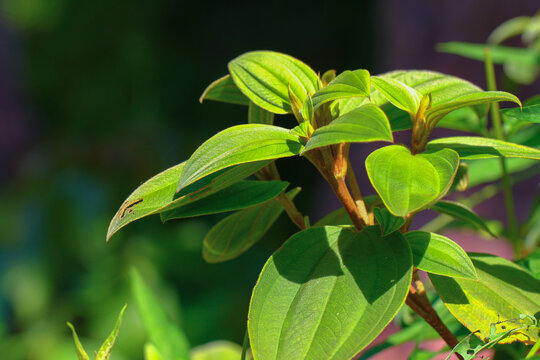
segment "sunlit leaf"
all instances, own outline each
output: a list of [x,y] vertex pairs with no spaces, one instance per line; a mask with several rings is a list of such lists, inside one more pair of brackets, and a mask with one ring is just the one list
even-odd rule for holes
[[255,51],[246,53],[232,60],[229,64],[229,71],[235,83],[245,96],[261,108],[277,114],[291,113],[292,109],[289,102],[288,89],[290,85],[292,91],[303,103],[308,95],[316,92],[319,86],[317,74],[308,66],[302,62],[288,55],[270,51]]
[[[469,254],[478,273],[478,280],[472,280],[448,277],[430,274],[430,278],[437,292],[441,297],[452,314],[471,331],[480,331],[476,334],[483,340],[488,339],[493,331],[500,333],[523,326],[519,315],[524,314],[534,316],[540,311],[540,282],[523,269],[509,261],[499,257],[487,254]],[[525,329],[517,331],[501,341],[501,343],[509,343],[515,341],[520,341],[530,345],[539,339],[538,328],[530,327]]]
[[403,236],[408,240],[412,251],[414,266],[421,270],[431,273],[445,276],[472,279],[477,279],[476,271],[469,257],[461,247],[449,238],[438,234],[421,231],[410,231]]
[[327,102],[341,98],[356,97],[369,97],[370,93],[370,75],[367,70],[359,69],[361,70],[349,71],[350,70],[345,71],[336,77],[325,87],[313,94],[313,104],[315,109]]
[[214,341],[206,344],[200,345],[192,349],[191,354],[191,360],[239,360],[241,355],[242,350],[241,346],[235,343],[228,341],[220,340],[222,341]]
[[350,359],[375,339],[400,309],[408,292],[412,273],[412,262],[410,250],[403,236],[397,231],[383,238],[378,227],[369,227],[358,233],[346,228],[329,226],[312,228],[295,234],[267,262],[254,289],[250,306],[248,326],[254,357],[259,360],[276,359]]
[[410,114],[415,115],[418,110],[422,96],[419,92],[398,80],[388,77],[373,76],[371,81],[375,89],[382,93],[385,98],[396,107],[409,113]]
[[282,192],[288,186],[288,182],[278,181],[241,181],[222,190],[197,201],[190,203],[172,210],[159,213],[162,221],[212,214],[243,209],[266,201],[273,198]]
[[303,145],[298,136],[294,135],[287,129],[275,126],[262,124],[245,124],[231,127],[218,133],[206,141],[197,149],[186,163],[180,177],[178,190],[208,175],[230,166],[250,162],[288,157],[300,154],[303,149]]
[[387,118],[383,111],[376,106],[370,104],[366,104],[334,120],[328,125],[318,128],[313,134],[311,138],[306,144],[303,152],[316,148],[329,145],[341,143],[383,141],[393,141],[392,132]]
[[[230,215],[219,222],[207,233],[203,243],[203,257],[207,262],[212,263],[227,261],[237,257],[241,255],[262,238],[274,223],[283,211],[283,208],[277,199],[272,199],[266,202],[243,210]],[[300,190],[299,187],[288,192],[287,196],[292,200]]]
[[152,290],[145,283],[137,271],[133,268],[130,274],[131,284],[131,290],[140,316],[147,335],[158,351],[161,356],[164,360],[190,360],[189,351],[190,347],[185,335],[179,328],[170,321],[162,305]]
[[75,330],[75,329],[71,323],[67,322],[68,327],[71,329],[75,345],[76,350],[78,357],[79,360],[89,360],[89,358],[82,345]]
[[121,325],[124,312],[127,306],[127,303],[121,310],[114,328],[109,336],[102,345],[98,352],[96,356],[96,360],[109,360],[111,353],[113,347],[115,343],[118,336],[119,330]]
[[513,157],[540,160],[540,150],[534,148],[499,140],[480,137],[449,137],[432,140],[427,145],[427,150],[451,149],[457,152],[461,159],[483,159],[497,157]]
[[146,343],[144,347],[144,360],[164,360],[159,353],[159,352],[155,346],[151,343]]
[[458,220],[471,224],[477,228],[485,231],[491,235],[496,238],[496,236],[483,220],[473,210],[462,204],[454,201],[441,200],[434,204],[430,206],[431,209],[440,213],[448,215]]
[[199,100],[201,103],[205,100],[210,100],[234,104],[247,106],[249,104],[249,100],[238,88],[232,79],[230,75],[225,75],[225,76],[211,83],[205,90],[201,96]]
[[406,222],[405,218],[396,216],[391,214],[386,208],[374,208],[374,215],[381,227],[382,232],[384,236],[398,230]]
[[379,149],[371,153],[366,160],[366,169],[370,180],[379,195],[390,212],[397,216],[405,216],[409,213],[422,209],[445,195],[452,183],[458,167],[459,161],[458,155],[454,150],[444,149],[434,152],[412,155],[408,149],[400,145],[391,145]]

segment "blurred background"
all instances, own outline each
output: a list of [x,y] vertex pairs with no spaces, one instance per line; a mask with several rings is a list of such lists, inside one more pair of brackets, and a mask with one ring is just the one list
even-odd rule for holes
[[[246,51],[266,49],[288,53],[306,62],[317,71],[367,68],[374,74],[396,69],[429,69],[463,77],[485,88],[483,63],[435,52],[435,43],[447,41],[484,42],[493,28],[511,17],[534,14],[540,6],[536,0],[480,0],[460,2],[453,0],[273,1],[263,2],[192,2],[177,0],[102,0],[84,1],[62,0],[0,0],[0,353],[3,359],[75,359],[75,352],[66,320],[74,323],[88,352],[93,352],[107,336],[123,303],[132,303],[127,273],[132,266],[137,267],[155,290],[173,318],[183,326],[192,346],[221,338],[242,343],[250,293],[259,272],[269,255],[295,230],[285,216],[250,252],[231,262],[216,265],[206,264],[200,256],[203,237],[220,215],[162,224],[157,216],[130,224],[107,244],[104,239],[109,221],[129,193],[151,176],[188,158],[198,145],[223,128],[246,122],[247,112],[244,107],[210,102],[199,104],[198,99],[207,84],[227,73],[226,62]],[[326,184],[312,180],[318,178],[307,162],[288,159],[277,162],[284,178],[302,187],[297,206],[311,217],[313,222],[338,206]],[[112,359],[141,359],[145,336],[134,306],[129,306]],[[540,91],[537,84],[520,88],[517,95],[523,99]],[[356,147],[358,171],[366,154]],[[501,198],[495,198],[491,212],[503,207]],[[279,124],[292,127],[294,120],[284,117]]]

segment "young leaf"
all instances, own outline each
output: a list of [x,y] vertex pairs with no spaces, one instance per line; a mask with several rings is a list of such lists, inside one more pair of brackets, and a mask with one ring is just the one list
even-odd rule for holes
[[412,272],[412,262],[410,250],[403,236],[397,231],[383,238],[378,227],[371,226],[358,233],[343,227],[328,226],[312,228],[293,235],[265,264],[253,293],[249,311],[248,326],[254,358],[259,360],[276,359],[323,359],[328,360],[351,359],[380,333],[396,314],[403,304],[410,284]]
[[327,102],[342,98],[355,97],[370,97],[370,75],[367,70],[359,69],[361,70],[349,71],[345,71],[338,76],[322,89],[313,94],[313,103],[315,110],[321,105]]
[[98,352],[96,356],[96,360],[109,360],[111,353],[113,347],[116,341],[121,324],[124,312],[127,306],[126,303],[121,310],[119,315],[115,326],[113,330],[109,336],[102,345]]
[[194,202],[221,190],[249,176],[266,165],[267,161],[256,162],[243,164],[228,168],[205,177],[176,193],[176,189],[180,175],[183,170],[185,163],[174,166],[160,173],[148,180],[137,188],[124,202],[111,221],[107,234],[107,242],[119,229],[132,222],[146,216],[166,211]]
[[[494,330],[498,333],[521,327],[520,314],[534,316],[540,310],[540,281],[533,278],[530,274],[511,262],[502,258],[487,254],[469,254],[478,274],[478,280],[454,278],[430,274],[430,278],[436,290],[452,314],[465,326],[471,331],[475,332],[484,341],[490,337]],[[538,329],[532,326],[515,332],[503,339],[500,343],[510,343],[516,341],[532,344],[539,339]]]
[[470,259],[464,250],[457,244],[448,238],[438,234],[420,231],[412,231],[405,234],[405,238],[409,241],[413,256],[413,262],[415,267],[426,272],[445,276],[469,279],[477,279],[476,271]]
[[511,101],[521,105],[521,103],[517,97],[509,93],[498,91],[485,91],[461,96],[451,101],[442,103],[427,110],[425,114],[426,116],[426,121],[436,123],[447,114],[451,112],[465,107],[503,101]]
[[434,152],[412,155],[408,149],[400,145],[391,145],[379,149],[371,153],[366,160],[366,169],[370,180],[388,210],[394,215],[403,217],[412,212],[422,209],[445,195],[452,183],[458,167],[459,161],[458,155],[454,150],[444,149]]
[[540,104],[534,104],[536,105],[524,106],[523,108],[515,107],[517,108],[503,109],[501,110],[501,114],[505,117],[509,117],[517,120],[535,123],[540,123]]
[[382,230],[383,236],[385,236],[399,229],[403,225],[405,224],[406,220],[402,217],[398,217],[393,215],[385,208],[374,208],[374,213],[375,217],[380,225]]
[[274,121],[274,114],[263,109],[256,105],[252,102],[249,102],[248,115],[248,123],[253,124],[262,124],[273,125]]
[[231,75],[226,75],[221,78],[211,83],[205,90],[201,96],[199,100],[201,103],[205,100],[211,100],[228,103],[247,106],[249,104],[249,100],[238,88],[230,76]]
[[[241,255],[262,238],[274,223],[283,211],[283,208],[277,199],[274,198],[266,202],[243,210],[230,215],[219,222],[207,233],[203,243],[203,258],[210,263],[214,263],[228,261]],[[288,192],[287,195],[292,201],[301,189],[299,187]]]
[[132,293],[137,306],[138,311],[147,334],[150,340],[155,346],[163,359],[186,360],[190,360],[189,351],[190,347],[186,338],[182,331],[169,320],[164,309],[158,299],[150,288],[146,285],[136,269],[132,269],[130,276]]
[[433,210],[442,214],[445,214],[455,218],[455,219],[469,223],[478,228],[485,231],[495,238],[497,237],[490,229],[487,225],[473,210],[462,204],[457,202],[451,201],[441,200],[429,207]]
[[203,177],[233,165],[250,162],[274,159],[299,155],[303,148],[301,140],[287,129],[271,125],[257,124],[245,124],[231,127],[218,133],[205,142],[197,149],[186,163],[179,179],[178,190]]
[[419,92],[398,80],[392,78],[372,76],[371,81],[375,89],[382,93],[385,98],[392,104],[400,109],[405,111],[414,116],[418,110],[422,96]]
[[367,104],[334,120],[328,125],[318,128],[313,134],[311,138],[306,144],[303,153],[309,150],[320,147],[335,144],[347,142],[361,142],[384,141],[393,142],[392,132],[387,118],[383,111],[375,105]]
[[540,150],[534,148],[494,139],[479,137],[448,137],[446,138],[441,138],[430,141],[427,145],[427,150],[451,149],[456,151],[459,155],[461,159],[483,159],[497,157],[513,157],[540,160]]
[[273,198],[279,194],[287,187],[289,183],[281,181],[241,181],[202,199],[176,208],[172,210],[159,213],[162,221],[212,214],[243,209],[266,201]]
[[317,92],[319,79],[316,73],[308,66],[302,62],[288,55],[270,51],[256,51],[246,53],[232,60],[229,64],[229,71],[235,83],[245,96],[260,107],[268,111],[279,114],[283,114],[292,112],[289,100],[288,86],[303,104],[308,94]]
[[222,341],[213,341],[209,343],[198,346],[192,349],[191,354],[191,360],[237,360],[241,357],[242,347],[235,343],[228,341],[220,340]]
[[71,329],[75,345],[76,350],[78,357],[79,360],[89,360],[89,358],[82,345],[75,330],[75,329],[71,323],[67,322],[68,327]]

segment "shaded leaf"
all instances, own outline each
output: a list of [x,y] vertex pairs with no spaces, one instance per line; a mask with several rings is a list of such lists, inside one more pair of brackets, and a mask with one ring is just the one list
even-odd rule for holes
[[526,106],[522,108],[516,107],[517,108],[503,109],[501,110],[501,114],[505,117],[509,117],[517,120],[535,123],[540,123],[540,104],[536,104],[534,105]]
[[370,97],[370,76],[369,71],[361,69],[353,71],[345,71],[333,79],[329,84],[313,94],[313,104],[316,110],[321,104],[341,98],[356,97]]
[[253,124],[262,124],[273,125],[274,121],[274,114],[261,108],[253,103],[254,102],[249,102],[248,115],[248,123]]
[[169,320],[167,315],[162,305],[151,289],[146,285],[136,269],[133,268],[130,274],[131,286],[131,290],[140,316],[147,335],[156,348],[159,353],[164,360],[190,360],[189,353],[190,346],[183,332]]
[[398,231],[382,238],[378,227],[368,227],[358,233],[345,228],[329,226],[312,228],[293,235],[267,262],[254,289],[250,306],[248,326],[254,358],[261,360],[272,359],[350,359],[371,342],[391,320],[403,304],[411,281],[412,265],[410,250],[403,236]]
[[197,149],[186,163],[180,177],[178,190],[208,175],[233,165],[250,162],[274,159],[298,155],[303,150],[303,146],[299,138],[287,129],[271,125],[257,124],[245,124],[231,127],[220,132],[206,141]]
[[462,204],[454,201],[441,200],[429,207],[433,210],[442,214],[448,215],[458,220],[471,224],[477,228],[485,231],[495,238],[497,237],[486,224],[483,219],[478,216],[473,210]]
[[279,114],[289,113],[292,111],[289,100],[288,86],[303,104],[307,95],[315,93],[318,88],[318,76],[311,68],[302,62],[288,55],[270,51],[255,51],[246,53],[232,60],[229,64],[229,71],[235,83],[245,96],[260,107],[268,111]]
[[373,76],[371,81],[374,87],[391,103],[398,108],[407,112],[412,115],[415,115],[418,110],[422,96],[419,92],[398,80],[388,77]]
[[476,271],[469,257],[461,247],[450,239],[444,236],[433,233],[421,231],[412,231],[403,235],[409,242],[413,256],[413,263],[415,267],[426,272],[445,276],[472,279],[477,279]]
[[[212,263],[227,261],[237,257],[246,251],[263,237],[283,211],[283,208],[277,199],[274,198],[266,202],[243,210],[230,215],[222,220],[212,227],[205,237],[203,244],[203,257],[207,262]],[[287,195],[291,200],[299,193],[300,189],[299,187],[288,192]]]
[[392,132],[387,118],[383,111],[376,106],[370,104],[366,104],[334,120],[328,125],[318,128],[313,134],[311,138],[306,144],[303,152],[316,148],[329,145],[341,143],[383,141],[393,141]]
[[127,306],[126,303],[121,310],[114,328],[109,336],[102,345],[98,352],[96,356],[96,360],[109,360],[111,353],[113,347],[116,341],[118,334],[122,321],[124,312]]
[[[524,315],[535,316],[540,310],[540,282],[523,269],[509,261],[499,257],[487,254],[469,254],[478,273],[478,280],[472,280],[453,278],[430,274],[430,278],[436,290],[452,314],[465,326],[471,331],[475,332],[483,340],[489,339],[492,333],[500,333],[521,327],[523,322],[519,317]],[[514,332],[499,343],[507,343],[518,341],[531,344],[538,340],[538,329],[533,326]]]
[[266,201],[273,198],[282,192],[290,183],[279,181],[241,181],[220,191],[199,200],[187,204],[170,211],[161,212],[160,216],[163,221],[218,213],[237,210],[249,207]]
[[374,208],[374,215],[381,227],[382,232],[384,236],[385,236],[397,230],[405,224],[406,220],[402,217],[395,216],[390,213],[386,208]]
[[76,350],[78,357],[79,360],[89,360],[89,358],[82,345],[75,330],[75,329],[71,323],[67,322],[68,327],[71,329],[75,345]]
[[494,139],[479,137],[449,137],[432,140],[427,145],[427,150],[451,149],[456,151],[459,155],[461,159],[483,159],[497,157],[509,157],[526,158],[540,160],[540,150],[522,145]]
[[452,183],[459,164],[459,158],[456,152],[448,149],[444,149],[435,152],[412,155],[408,149],[400,145],[391,145],[379,149],[371,153],[366,160],[366,169],[371,182],[387,208],[391,213],[397,216],[405,216],[409,213],[422,209],[445,195]]
[[232,79],[230,75],[226,75],[221,78],[211,83],[204,91],[199,100],[201,103],[205,100],[210,100],[234,104],[247,106],[249,104],[249,100],[238,88]]

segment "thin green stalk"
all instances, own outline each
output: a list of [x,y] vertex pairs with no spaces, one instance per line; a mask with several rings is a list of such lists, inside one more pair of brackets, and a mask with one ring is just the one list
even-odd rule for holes
[[247,350],[249,347],[249,338],[248,329],[246,326],[245,337],[244,335],[243,346],[240,360],[245,360],[246,358]]
[[533,346],[530,351],[527,355],[525,359],[531,359],[538,351],[540,347],[540,341],[537,341]]
[[[505,158],[501,156],[500,161],[502,172],[503,191],[504,195],[510,237],[513,243],[514,257],[517,259],[521,257],[521,244],[515,211],[512,189],[512,184],[507,170]],[[494,67],[489,49],[485,49],[485,66],[487,82],[487,87],[489,91],[496,91],[496,80],[495,78]],[[504,140],[502,129],[501,119],[498,102],[491,105],[491,116],[496,138],[500,140]]]

